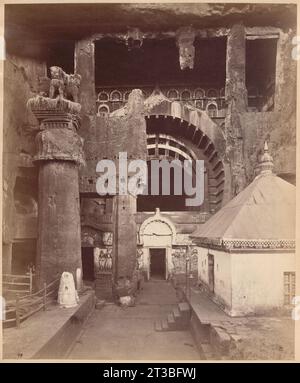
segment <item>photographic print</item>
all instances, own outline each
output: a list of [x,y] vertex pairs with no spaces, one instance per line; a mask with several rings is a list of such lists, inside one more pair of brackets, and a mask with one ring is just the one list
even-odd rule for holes
[[300,39],[297,33],[297,3],[125,3],[80,3],[24,4],[4,4],[3,108],[2,185],[2,343],[4,360],[129,361],[288,361],[295,360],[295,323],[300,319],[299,298],[296,293],[296,143],[297,67]]

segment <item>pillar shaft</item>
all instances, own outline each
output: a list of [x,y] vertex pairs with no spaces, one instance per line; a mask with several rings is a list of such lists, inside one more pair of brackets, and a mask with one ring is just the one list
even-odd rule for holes
[[71,272],[75,279],[77,267],[82,269],[81,254],[81,240],[79,194],[79,179],[78,172],[79,164],[84,164],[83,153],[83,139],[78,135],[80,104],[68,100],[61,97],[54,99],[38,96],[28,100],[27,106],[30,112],[34,114],[40,124],[40,129],[36,136],[37,153],[35,157],[36,164],[39,168],[38,238],[37,249],[37,263],[38,285],[42,286],[44,282],[48,283],[60,276],[63,271]]
[[247,108],[247,93],[245,84],[246,68],[246,46],[245,29],[243,25],[237,24],[232,27],[228,35],[227,41],[226,68],[226,94],[227,102],[235,102],[235,108],[240,112],[245,112]]
[[[112,159],[119,158],[120,152],[127,152],[128,161],[135,160],[146,160],[147,147],[146,140],[146,124],[144,116],[144,100],[141,90],[133,90],[129,96],[126,117],[122,118],[110,118],[109,123],[112,128],[110,131],[111,135],[111,141],[117,144],[110,148],[110,155]],[[114,213],[115,231],[115,258],[116,262],[115,275],[115,280],[124,277],[133,278],[137,262],[137,235],[136,214],[137,210],[136,203],[136,197],[129,193],[125,195],[119,193],[114,197],[115,205]],[[118,182],[121,175],[117,173]]]
[[62,272],[66,271],[71,272],[75,277],[76,269],[82,267],[81,262],[81,246],[80,223],[79,196],[78,168],[77,164],[71,161],[53,161],[40,162],[39,173],[39,201],[38,244],[37,255],[38,253],[37,269],[39,280],[49,282],[54,279],[56,275],[60,276]]
[[116,236],[116,252],[117,256],[116,269],[116,274],[117,278],[123,277],[127,277],[131,278],[136,266],[137,239],[136,230],[135,213],[136,215],[136,197],[129,195],[118,195],[115,197],[116,209],[116,217],[115,221],[117,238]]
[[79,93],[80,103],[82,107],[82,114],[92,115],[96,113],[96,107],[95,84],[95,48],[93,40],[88,38],[88,39],[79,40],[75,46],[75,72],[80,73],[81,77],[81,82],[80,89]]
[[247,92],[245,83],[246,63],[246,47],[245,30],[243,25],[237,24],[232,27],[228,36],[227,43],[226,72],[226,86],[225,95],[228,106],[227,113],[225,120],[225,127],[227,146],[227,157],[230,161],[232,177],[231,188],[231,195],[233,196],[239,193],[246,185],[246,178],[244,162],[243,126],[242,125],[241,115],[247,111]]

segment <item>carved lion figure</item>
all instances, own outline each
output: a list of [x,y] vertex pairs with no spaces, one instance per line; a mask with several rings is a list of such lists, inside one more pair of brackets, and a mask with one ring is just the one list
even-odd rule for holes
[[49,94],[49,98],[55,98],[57,92],[59,96],[69,98],[71,97],[74,102],[78,102],[78,96],[79,88],[81,80],[81,76],[78,74],[68,74],[64,72],[62,68],[53,65],[50,69],[51,76]]

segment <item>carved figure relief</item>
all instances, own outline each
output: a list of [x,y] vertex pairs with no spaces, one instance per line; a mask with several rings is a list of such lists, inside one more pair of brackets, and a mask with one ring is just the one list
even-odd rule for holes
[[172,256],[173,269],[175,274],[184,273],[186,272],[186,263],[187,251],[185,247],[180,247],[182,248],[174,249],[174,253],[173,251]]
[[111,271],[112,269],[112,247],[104,248],[100,248],[96,247],[94,250],[94,265],[95,273]]
[[108,246],[113,244],[113,233],[111,232],[104,232],[103,235],[103,244]]
[[137,270],[142,270],[144,266],[143,257],[143,250],[141,249],[137,249]]

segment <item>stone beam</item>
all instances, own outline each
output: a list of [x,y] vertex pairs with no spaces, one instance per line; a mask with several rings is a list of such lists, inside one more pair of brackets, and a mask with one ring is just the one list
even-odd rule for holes
[[[222,27],[223,28],[218,28],[196,29],[194,30],[195,34],[195,37],[204,38],[216,37],[220,37],[227,36],[230,29]],[[178,31],[159,31],[155,32],[147,31],[143,33],[143,39],[165,39],[176,38]],[[96,33],[91,36],[91,40],[95,41],[100,40],[107,37],[118,40],[123,41],[127,33]]]

